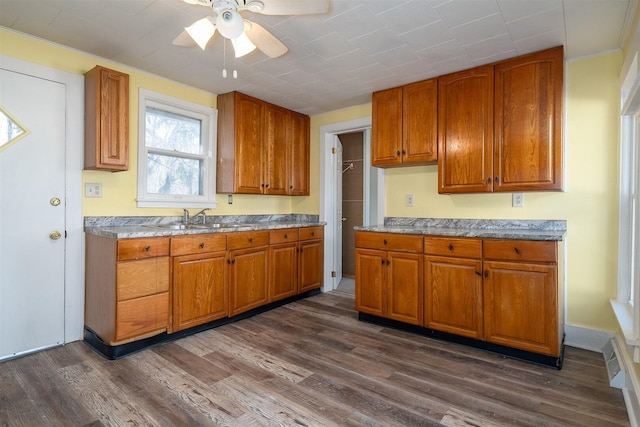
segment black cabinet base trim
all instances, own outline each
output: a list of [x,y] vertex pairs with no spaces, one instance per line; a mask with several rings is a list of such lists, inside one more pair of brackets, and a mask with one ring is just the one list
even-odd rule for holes
[[258,314],[262,313],[292,302],[315,295],[320,293],[320,289],[315,289],[285,299],[273,302],[237,315],[230,318],[224,318],[173,333],[169,334],[165,332],[151,337],[113,346],[106,343],[90,328],[85,325],[84,336],[84,342],[90,346],[96,352],[107,359],[114,360],[151,347],[176,340],[193,334],[251,317]]
[[358,315],[359,320],[375,324],[405,331],[432,338],[456,343],[497,353],[515,359],[526,361],[560,370],[562,366],[564,355],[564,335],[559,358],[555,357],[527,351],[491,343],[457,335],[405,323],[365,313],[359,312]]

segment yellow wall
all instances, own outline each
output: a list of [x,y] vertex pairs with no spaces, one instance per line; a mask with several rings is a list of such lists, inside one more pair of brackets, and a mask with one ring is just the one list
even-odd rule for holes
[[[83,216],[130,216],[181,215],[182,209],[137,208],[135,199],[137,194],[138,94],[140,88],[146,89],[210,107],[215,107],[217,95],[187,86],[101,58],[17,33],[0,29],[0,54],[9,56],[75,74],[83,74],[96,65],[101,65],[130,74],[130,155],[128,171],[115,173],[96,171],[83,171],[83,189],[85,182],[103,183],[103,197],[98,199],[83,198]],[[218,207],[210,213],[216,215],[263,214],[291,213],[291,201],[295,197],[234,195],[233,204],[227,205],[227,195],[217,195]]]
[[[524,193],[525,207],[511,208],[511,194],[439,195],[437,191],[437,166],[409,167],[386,170],[386,216],[451,218],[530,219],[567,219],[567,322],[574,325],[603,330],[614,330],[616,325],[608,300],[616,295],[618,196],[618,77],[622,61],[621,51],[573,61],[567,63],[565,114],[566,192],[536,193]],[[312,118],[312,141],[317,147],[320,126],[370,115],[371,107],[367,106],[334,112]],[[415,206],[411,208],[405,207],[405,194],[414,194]]]

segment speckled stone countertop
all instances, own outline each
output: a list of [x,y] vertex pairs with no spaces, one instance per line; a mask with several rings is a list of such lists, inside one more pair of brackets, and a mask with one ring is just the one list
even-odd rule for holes
[[169,224],[182,224],[182,217],[85,217],[84,225],[85,233],[118,239],[147,237],[168,236],[209,233],[225,233],[237,231],[265,230],[317,226],[321,226],[327,224],[318,220],[318,215],[287,214],[289,215],[252,215],[230,216],[206,216],[206,226],[202,226],[202,217],[195,218],[193,226],[183,229],[176,229],[168,228]]
[[358,231],[366,231],[440,236],[490,238],[528,240],[562,241],[568,227],[565,220],[493,220],[421,218],[389,217],[384,219],[384,225],[354,227]]

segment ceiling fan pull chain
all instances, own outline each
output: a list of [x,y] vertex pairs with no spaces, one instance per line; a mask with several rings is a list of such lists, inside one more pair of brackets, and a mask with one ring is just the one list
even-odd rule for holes
[[224,39],[223,42],[223,64],[222,77],[226,79],[227,78],[226,61],[226,39]]

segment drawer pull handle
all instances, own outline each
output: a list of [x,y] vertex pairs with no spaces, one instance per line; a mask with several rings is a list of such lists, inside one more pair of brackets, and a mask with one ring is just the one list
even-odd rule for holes
[[386,245],[387,245],[387,240],[385,239],[383,239],[383,244]]
[[248,239],[249,243],[253,243],[253,238],[250,238]]
[[451,251],[453,251],[454,247],[452,244],[449,244],[448,249]]
[[284,236],[285,239],[288,239],[288,235],[286,233]]
[[514,247],[514,250],[516,254],[520,255],[520,250],[516,247]]
[[149,252],[151,248],[150,246],[147,246],[143,249],[147,252]]
[[311,236],[315,236],[315,232],[313,230],[311,233]]
[[203,242],[201,243],[199,244],[201,245],[199,245],[202,250],[205,246],[205,243]]

